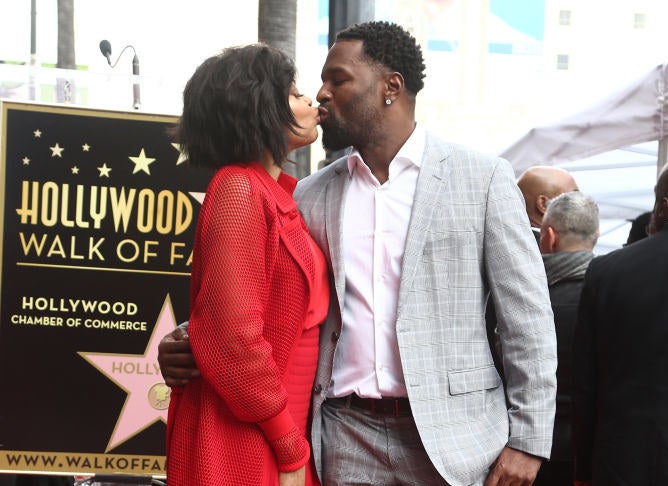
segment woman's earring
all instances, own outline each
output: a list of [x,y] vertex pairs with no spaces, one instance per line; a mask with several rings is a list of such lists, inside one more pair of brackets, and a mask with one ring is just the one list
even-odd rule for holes
[[385,103],[386,105],[390,105],[392,103],[391,98],[390,100],[389,98],[385,100]]

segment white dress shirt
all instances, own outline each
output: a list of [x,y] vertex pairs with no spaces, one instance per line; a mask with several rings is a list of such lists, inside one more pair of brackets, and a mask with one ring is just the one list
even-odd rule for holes
[[332,376],[328,396],[339,397],[355,393],[359,396],[373,398],[406,396],[406,392],[396,333],[396,312],[403,258],[416,185],[425,145],[426,133],[417,127],[391,162],[389,168],[389,179],[381,185],[362,159],[358,151],[354,151],[347,157],[351,180],[345,202],[342,240],[346,282],[342,320],[342,329],[335,356]]

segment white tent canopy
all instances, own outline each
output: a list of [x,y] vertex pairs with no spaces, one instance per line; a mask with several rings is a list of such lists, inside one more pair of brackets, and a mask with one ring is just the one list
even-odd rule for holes
[[668,64],[658,65],[644,77],[622,90],[609,96],[587,110],[550,125],[534,128],[504,151],[501,156],[510,161],[518,175],[531,165],[558,165],[592,156],[608,151],[644,142],[662,140],[668,133],[668,109],[666,103],[668,80]]
[[653,207],[653,189],[658,168],[666,164],[666,146],[668,142],[668,64],[663,64],[656,67],[636,82],[602,100],[588,109],[553,124],[534,128],[502,152],[501,156],[509,160],[518,176],[527,168],[534,165],[560,165],[573,174],[581,190],[595,198],[601,210],[601,236],[596,252],[602,253],[621,246],[626,240],[630,225],[629,220]]

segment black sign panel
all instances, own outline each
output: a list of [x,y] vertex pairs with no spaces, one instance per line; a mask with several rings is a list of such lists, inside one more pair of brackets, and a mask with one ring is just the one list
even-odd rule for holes
[[91,473],[164,474],[164,440],[169,388],[164,385],[157,363],[157,346],[160,338],[188,316],[191,251],[195,225],[209,174],[184,164],[177,145],[171,144],[166,131],[176,120],[170,117],[7,102],[1,104],[0,226],[2,237],[0,249],[0,471],[31,471],[67,473]]

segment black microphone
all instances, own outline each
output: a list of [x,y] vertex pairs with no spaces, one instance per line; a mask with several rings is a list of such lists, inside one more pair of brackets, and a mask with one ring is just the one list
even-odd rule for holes
[[111,65],[111,54],[112,52],[110,42],[107,40],[102,40],[99,45],[101,52],[107,59],[109,65]]

